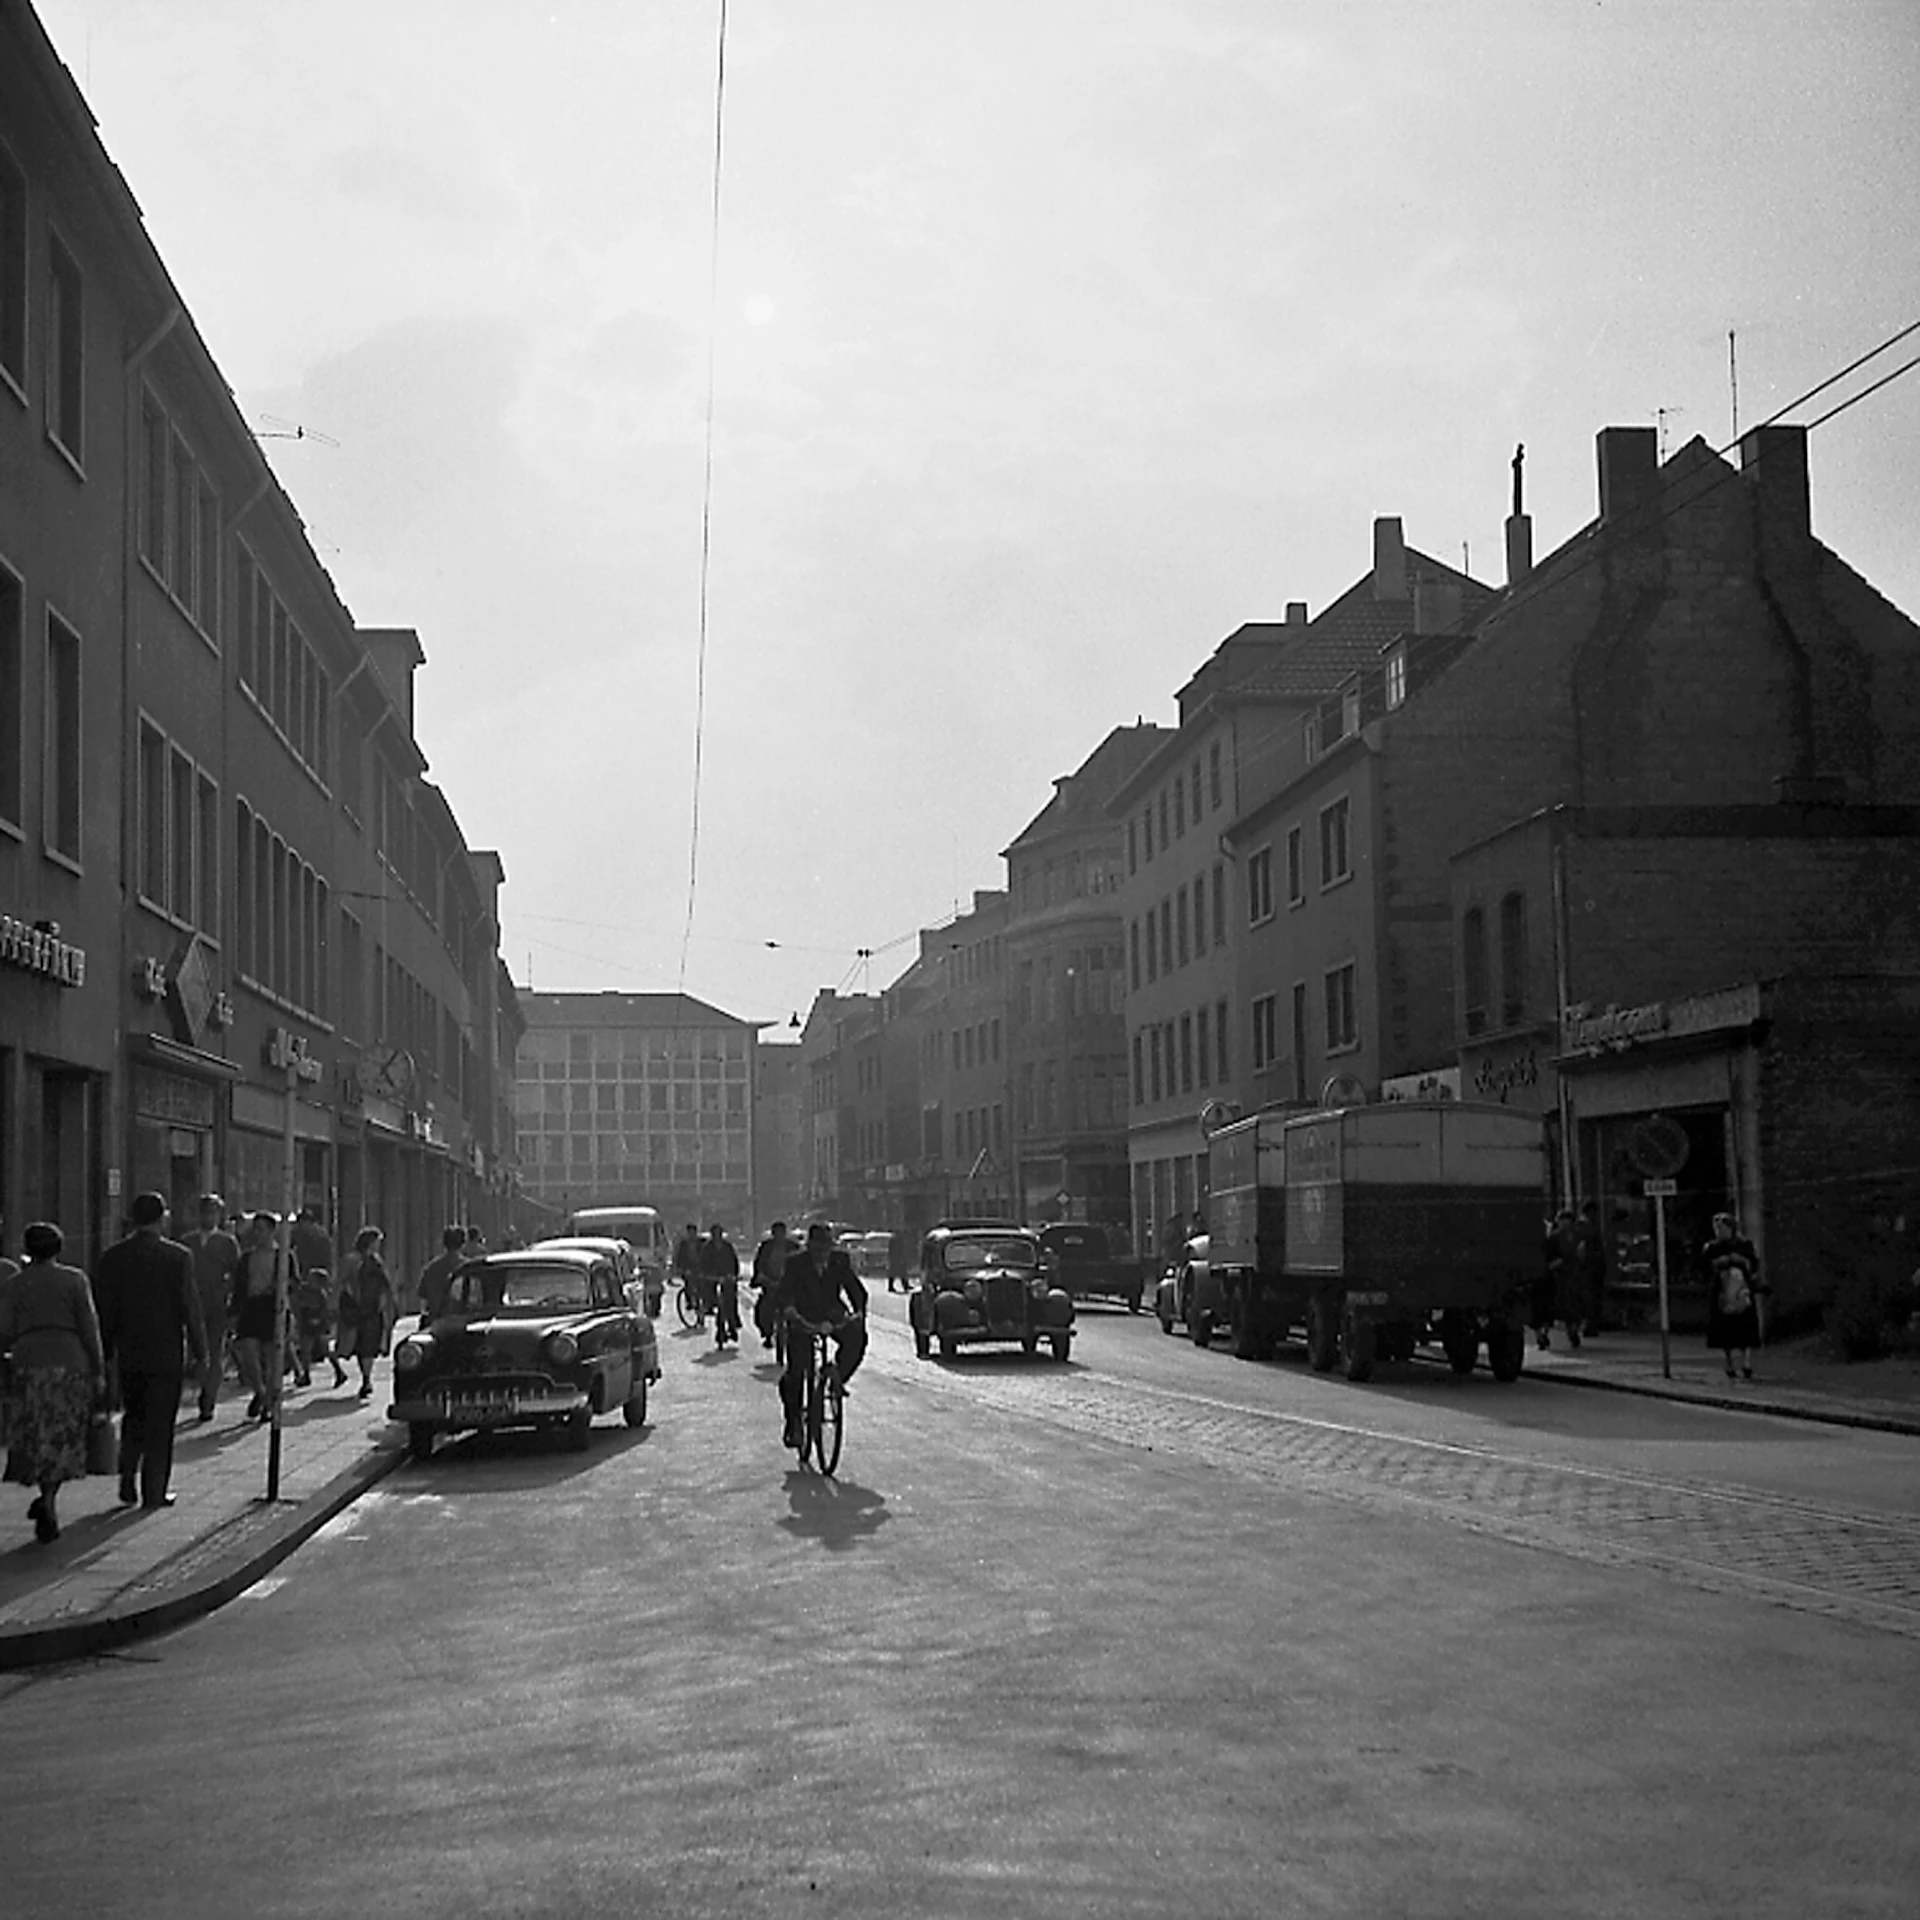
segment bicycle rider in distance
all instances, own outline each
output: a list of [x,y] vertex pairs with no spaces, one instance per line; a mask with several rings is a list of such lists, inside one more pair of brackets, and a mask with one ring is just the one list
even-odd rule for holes
[[[834,1246],[831,1226],[821,1221],[809,1225],[804,1249],[786,1260],[776,1307],[804,1331],[829,1327],[835,1347],[835,1368],[843,1389],[860,1365],[868,1344],[865,1317],[868,1301],[866,1289],[846,1253]],[[802,1435],[801,1414],[811,1342],[803,1338],[789,1340],[779,1389],[784,1411],[783,1446],[799,1447]]]

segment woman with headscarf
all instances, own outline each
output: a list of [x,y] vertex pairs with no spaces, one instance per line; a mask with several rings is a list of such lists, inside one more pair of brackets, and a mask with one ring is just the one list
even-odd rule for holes
[[104,1353],[92,1292],[84,1272],[58,1260],[64,1244],[60,1228],[46,1221],[28,1225],[22,1241],[28,1264],[0,1282],[0,1350],[12,1349],[6,1479],[39,1488],[28,1513],[40,1542],[58,1538],[57,1491],[66,1480],[86,1475],[89,1424],[105,1383]]
[[334,1350],[339,1357],[357,1359],[361,1378],[358,1399],[371,1397],[373,1360],[385,1353],[397,1311],[397,1295],[381,1254],[383,1231],[371,1225],[363,1227],[355,1237],[354,1250],[344,1265],[339,1311],[339,1336]]

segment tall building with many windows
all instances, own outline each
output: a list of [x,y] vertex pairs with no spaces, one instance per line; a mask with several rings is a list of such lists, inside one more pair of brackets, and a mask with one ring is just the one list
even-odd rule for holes
[[518,1048],[517,1114],[524,1190],[556,1210],[634,1202],[655,1206],[671,1226],[719,1221],[739,1240],[759,1218],[751,1183],[755,1025],[684,994],[522,993],[518,1003],[527,1028]]

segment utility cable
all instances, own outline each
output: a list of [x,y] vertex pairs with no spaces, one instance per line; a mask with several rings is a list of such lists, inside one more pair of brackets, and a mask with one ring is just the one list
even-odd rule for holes
[[706,381],[695,718],[686,915],[678,972],[678,991],[685,992],[688,953],[696,911],[704,745],[705,674],[708,648],[714,422],[718,319],[718,260],[720,239],[725,61],[727,0],[720,0],[717,35],[711,206],[709,310]]

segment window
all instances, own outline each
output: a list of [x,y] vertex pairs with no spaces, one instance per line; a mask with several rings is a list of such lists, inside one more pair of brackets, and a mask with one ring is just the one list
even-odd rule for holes
[[1181,780],[1175,779],[1172,789],[1172,802],[1174,833],[1176,838],[1183,837],[1186,829],[1185,786]]
[[1205,953],[1207,944],[1205,904],[1206,900],[1206,875],[1202,873],[1196,875],[1192,885],[1193,912],[1192,917],[1194,951],[1197,956]]
[[1220,744],[1216,741],[1209,748],[1209,778],[1211,807],[1217,811],[1223,804],[1222,752]]
[[1137,991],[1142,984],[1140,924],[1136,917],[1129,925],[1129,959],[1131,987]]
[[1272,887],[1272,851],[1270,846],[1263,846],[1250,856],[1247,866],[1249,924],[1257,925],[1272,917],[1274,910]]
[[1153,823],[1150,802],[1141,815],[1141,824],[1143,859],[1147,862],[1151,862],[1154,856]]
[[1156,1023],[1149,1031],[1149,1082],[1151,1099],[1156,1102],[1162,1097],[1162,1027]]
[[1194,1083],[1194,1033],[1192,1015],[1184,1014],[1180,1017],[1179,1028],[1180,1089],[1184,1093],[1191,1093]]
[[1303,751],[1305,760],[1310,764],[1319,757],[1321,744],[1321,733],[1319,716],[1315,714],[1307,717],[1303,724]]
[[22,582],[11,570],[0,565],[0,820],[17,830],[24,829],[24,715],[25,707],[24,594]]
[[46,730],[45,735],[43,845],[48,853],[77,867],[81,859],[82,731],[81,700],[81,648],[79,635],[49,610],[46,631]]
[[1502,1025],[1509,1027],[1518,1026],[1524,1018],[1526,998],[1525,898],[1518,892],[1510,892],[1502,898],[1500,912],[1500,948]]
[[1361,701],[1359,689],[1356,685],[1343,691],[1341,698],[1341,736],[1346,739],[1358,733],[1360,725]]
[[1213,943],[1216,948],[1226,946],[1227,897],[1224,881],[1224,863],[1216,862],[1212,870],[1212,909]]
[[1203,1090],[1209,1087],[1211,1079],[1211,1063],[1209,1045],[1209,1009],[1203,1004],[1194,1013],[1195,1033],[1195,1046],[1198,1074],[1198,1085]]
[[1159,908],[1160,952],[1161,973],[1170,975],[1173,969],[1172,919],[1170,898],[1163,898]]
[[1349,801],[1343,796],[1320,812],[1320,876],[1323,889],[1349,877],[1351,871],[1349,840]]
[[1159,844],[1164,849],[1170,846],[1169,821],[1170,806],[1168,790],[1163,786],[1158,796],[1158,814]]
[[1225,1088],[1229,1082],[1228,1004],[1224,998],[1216,1002],[1214,1023],[1215,1031],[1216,1083]]
[[1404,648],[1398,648],[1388,656],[1385,667],[1385,704],[1389,711],[1396,709],[1405,701],[1407,694],[1407,662]]
[[1176,954],[1178,966],[1185,966],[1190,958],[1189,944],[1188,890],[1184,884],[1176,891],[1175,904]]
[[84,334],[83,289],[78,264],[56,236],[49,241],[48,340],[46,408],[48,432],[77,466],[83,466]]
[[1352,962],[1327,972],[1324,978],[1327,1043],[1329,1053],[1342,1049],[1350,1049],[1358,1044],[1355,1005],[1355,969]]
[[166,845],[166,772],[164,735],[144,721],[138,727],[137,774],[140,814],[139,853],[137,887],[141,898],[158,905],[166,900],[167,872]]
[[1476,906],[1465,912],[1462,925],[1462,949],[1465,1028],[1469,1037],[1487,1031],[1487,953],[1483,910]]
[[1259,1073],[1271,1066],[1277,1058],[1276,1023],[1276,997],[1269,993],[1257,997],[1251,1002],[1250,1021],[1253,1072]]
[[25,175],[4,147],[0,146],[0,371],[23,398],[25,394],[28,297],[28,254]]
[[1307,1098],[1307,1060],[1308,990],[1305,982],[1295,982],[1292,993],[1293,1099],[1304,1102]]
[[1137,822],[1129,818],[1127,833],[1128,863],[1129,873],[1137,872],[1138,864]]
[[1304,873],[1303,833],[1299,824],[1288,828],[1286,839],[1286,861],[1288,898],[1291,905],[1302,905],[1305,899]]
[[[323,784],[327,776],[331,682],[315,652],[250,555],[243,547],[239,555],[238,586],[239,678],[293,752]],[[401,815],[397,796],[383,788],[376,794],[378,846],[418,898],[426,893],[426,880],[410,841],[411,823]],[[359,805],[359,746],[355,744],[351,783],[343,796],[350,807]]]
[[1131,1075],[1132,1103],[1137,1106],[1142,1104],[1144,1095],[1143,1072],[1143,1035],[1136,1032],[1131,1039]]

